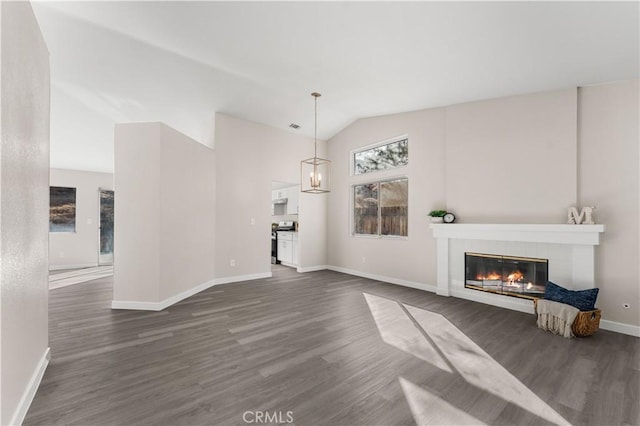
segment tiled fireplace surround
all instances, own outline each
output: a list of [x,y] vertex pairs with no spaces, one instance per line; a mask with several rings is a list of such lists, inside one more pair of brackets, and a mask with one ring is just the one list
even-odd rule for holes
[[533,304],[530,300],[478,291],[464,287],[465,274],[464,253],[469,252],[539,258],[549,259],[549,280],[568,288],[578,290],[595,287],[594,251],[600,240],[600,233],[604,232],[604,225],[523,224],[431,224],[430,226],[437,241],[437,294],[444,296],[453,296],[529,313],[533,313]]

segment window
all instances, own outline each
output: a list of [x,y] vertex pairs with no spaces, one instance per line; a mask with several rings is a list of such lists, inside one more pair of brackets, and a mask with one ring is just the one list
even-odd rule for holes
[[408,139],[404,139],[398,140],[362,150],[353,152],[353,171],[355,175],[391,169],[407,165],[408,163]]
[[354,213],[353,218],[353,235],[388,236],[399,236],[404,237],[408,236],[408,178],[397,179],[353,185]]

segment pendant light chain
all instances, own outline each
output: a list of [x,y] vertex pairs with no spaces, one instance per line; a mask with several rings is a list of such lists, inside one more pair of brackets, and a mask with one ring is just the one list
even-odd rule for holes
[[320,93],[315,92],[311,94],[314,96],[314,158],[317,158],[317,98],[322,95]]

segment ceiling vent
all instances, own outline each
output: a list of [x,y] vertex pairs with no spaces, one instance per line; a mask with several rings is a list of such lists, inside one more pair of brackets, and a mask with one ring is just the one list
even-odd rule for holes
[[288,126],[291,128],[296,129],[300,128],[300,125],[299,125],[295,123],[292,123]]

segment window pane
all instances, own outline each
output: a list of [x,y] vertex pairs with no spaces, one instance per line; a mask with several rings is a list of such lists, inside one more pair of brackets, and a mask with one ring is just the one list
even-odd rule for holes
[[400,179],[400,180],[381,182],[380,187],[381,231],[381,235],[408,236],[408,179]]
[[369,234],[378,235],[378,183],[370,183],[372,184],[354,185],[354,234]]
[[408,140],[406,139],[354,153],[354,170],[355,174],[360,174],[400,167],[408,164]]

